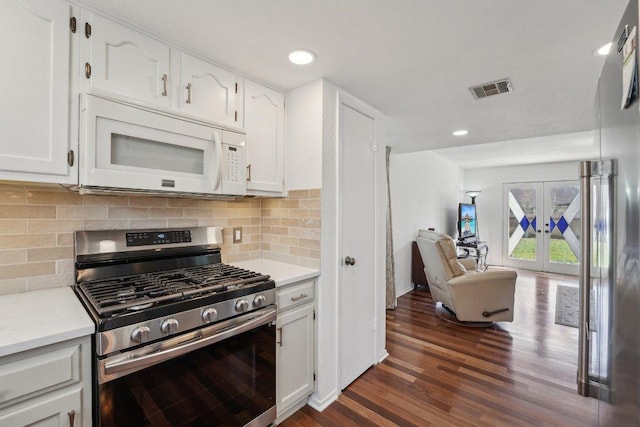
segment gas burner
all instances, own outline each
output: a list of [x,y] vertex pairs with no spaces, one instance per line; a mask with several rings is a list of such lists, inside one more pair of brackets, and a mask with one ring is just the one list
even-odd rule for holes
[[152,302],[148,302],[150,303],[136,305],[134,306],[130,306],[125,309],[128,311],[132,311],[134,312],[146,309],[151,307],[155,304]]

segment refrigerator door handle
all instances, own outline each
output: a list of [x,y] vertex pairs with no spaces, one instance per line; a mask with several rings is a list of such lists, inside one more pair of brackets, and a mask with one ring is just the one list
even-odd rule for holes
[[579,330],[578,365],[577,375],[578,393],[584,396],[589,396],[589,360],[590,354],[589,331],[590,286],[591,270],[591,262],[590,258],[591,248],[591,180],[594,162],[592,161],[584,161],[580,163],[580,179],[581,223],[581,240],[580,263],[579,286]]

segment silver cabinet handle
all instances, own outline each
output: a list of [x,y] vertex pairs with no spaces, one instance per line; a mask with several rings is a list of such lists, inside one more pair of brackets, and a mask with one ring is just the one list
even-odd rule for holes
[[75,410],[70,410],[72,411],[68,412],[69,422],[70,427],[74,427],[75,415],[76,414]]
[[279,339],[278,343],[281,348],[283,345],[283,341],[282,336],[283,338],[283,332],[282,327],[278,328],[277,329],[279,333]]
[[249,164],[249,166],[248,164],[246,168],[247,170],[247,176],[246,180],[249,181],[251,181],[251,164]]
[[167,96],[167,81],[168,77],[167,74],[163,74],[161,80],[162,78],[163,83],[163,87],[162,96]]
[[187,97],[186,102],[187,104],[191,104],[191,93],[192,85],[193,84],[189,83],[186,85],[187,93]]
[[299,296],[295,297],[291,297],[291,301],[295,301],[308,297],[308,295],[306,294],[300,294]]

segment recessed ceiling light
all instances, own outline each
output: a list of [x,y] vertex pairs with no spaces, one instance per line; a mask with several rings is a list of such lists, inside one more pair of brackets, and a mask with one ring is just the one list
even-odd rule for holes
[[604,56],[608,55],[612,46],[612,42],[610,42],[598,48],[594,51],[594,55],[597,55]]
[[315,60],[315,54],[307,50],[297,50],[289,53],[289,60],[293,63],[299,65],[305,65],[310,63]]
[[451,133],[455,136],[463,136],[468,134],[468,131],[466,130],[457,130]]

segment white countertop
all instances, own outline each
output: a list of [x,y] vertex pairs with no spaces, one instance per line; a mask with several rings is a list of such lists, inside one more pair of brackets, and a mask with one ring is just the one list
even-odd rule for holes
[[91,334],[95,331],[95,325],[70,287],[57,288],[4,295],[0,296],[0,356],[3,356]]
[[233,262],[229,264],[252,271],[270,275],[275,282],[277,287],[284,286],[296,282],[318,276],[320,273],[319,269],[315,269],[286,263],[262,258],[258,258],[252,260]]

